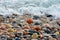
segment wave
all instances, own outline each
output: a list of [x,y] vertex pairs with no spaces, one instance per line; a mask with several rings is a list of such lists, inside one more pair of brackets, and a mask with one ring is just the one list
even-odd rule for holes
[[37,15],[41,15],[41,11],[44,13],[48,13],[53,15],[57,17],[60,17],[60,0],[0,0],[0,14],[5,15],[9,14],[7,15],[14,13],[20,14],[21,15],[25,12],[29,12],[29,13]]

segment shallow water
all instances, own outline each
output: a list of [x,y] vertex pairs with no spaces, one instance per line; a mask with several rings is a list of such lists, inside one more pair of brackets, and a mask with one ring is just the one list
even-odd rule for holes
[[60,0],[0,0],[0,14],[7,15],[8,13],[8,15],[13,13],[17,13],[22,15],[24,12],[28,12],[32,14],[38,15],[42,13],[39,11],[42,11],[44,13],[48,13],[53,15],[57,17],[60,17]]

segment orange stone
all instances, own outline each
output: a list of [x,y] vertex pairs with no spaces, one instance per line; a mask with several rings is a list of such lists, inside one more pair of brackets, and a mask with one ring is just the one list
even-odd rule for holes
[[29,18],[28,20],[27,18],[27,23],[29,24],[33,23],[33,19]]
[[41,30],[41,27],[36,26],[35,25],[34,30],[38,31]]

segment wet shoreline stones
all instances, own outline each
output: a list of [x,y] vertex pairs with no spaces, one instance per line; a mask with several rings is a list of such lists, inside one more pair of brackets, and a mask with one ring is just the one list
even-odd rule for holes
[[[55,18],[52,19],[53,16],[49,14],[50,15],[45,15],[47,14],[40,16],[42,17],[38,16],[29,14],[20,15],[16,14],[13,14],[13,15],[5,17],[1,15],[0,18],[0,39],[2,40],[6,40],[4,39],[9,40],[56,40],[60,38],[60,19],[56,20],[52,20]],[[32,17],[31,18],[31,16],[32,16]],[[4,36],[3,37],[3,35],[4,35]]]

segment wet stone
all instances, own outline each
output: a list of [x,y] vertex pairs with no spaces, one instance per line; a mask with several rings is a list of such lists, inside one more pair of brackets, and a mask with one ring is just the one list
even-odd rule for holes
[[38,34],[36,33],[35,32],[32,36],[33,39],[37,39],[38,38]]
[[49,30],[45,30],[44,29],[45,33],[50,34],[52,32]]
[[54,38],[57,38],[57,36],[55,35],[50,35]]
[[33,15],[33,19],[39,19],[40,17],[35,15],[34,17]]
[[40,23],[39,22],[35,22],[34,26],[35,25],[40,25]]
[[44,38],[45,40],[49,40],[49,36],[44,36]]
[[22,40],[18,37],[16,37],[15,40]]
[[7,40],[14,40],[11,38],[7,38]]
[[60,23],[56,22],[58,23],[56,24],[60,26]]
[[[53,16],[49,14],[47,15],[42,15],[41,17],[39,16],[33,15],[32,14],[33,18],[27,14],[28,15],[22,15],[12,14],[14,15],[9,16],[11,15],[5,17],[1,16],[0,17],[1,20],[2,18],[4,21],[0,23],[0,39],[2,40],[6,39],[7,40],[14,40],[12,39],[17,40],[47,40],[51,39],[52,40],[56,40],[56,38],[60,38],[60,26],[59,28],[60,24],[60,19],[57,23],[56,21],[59,19],[56,20],[52,17]],[[53,18],[54,20],[50,20]],[[3,18],[4,18],[5,19],[3,19]],[[41,24],[40,25],[40,23],[41,23]]]
[[34,33],[40,34],[39,33],[38,31],[30,30],[29,29],[29,34],[32,35]]
[[60,38],[60,34],[56,36],[58,36],[58,38]]
[[46,14],[47,17],[54,17],[50,14]]

